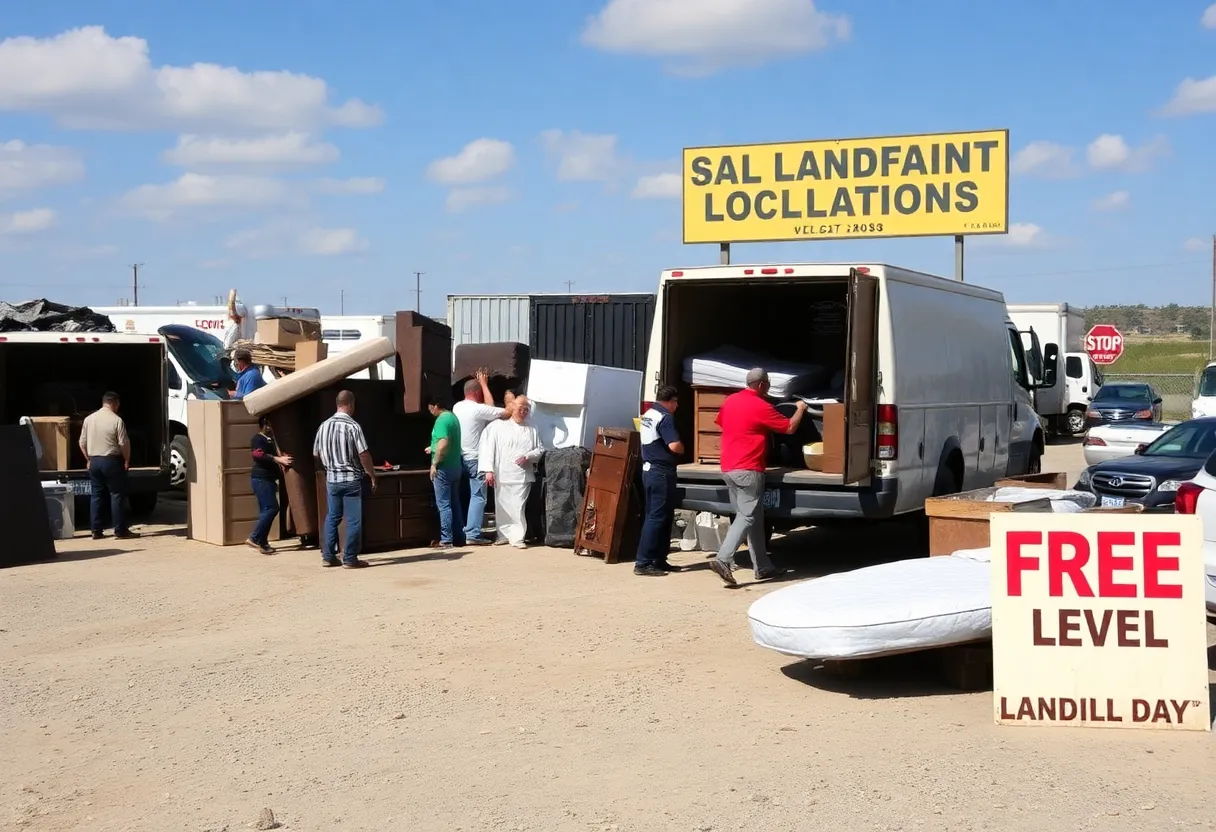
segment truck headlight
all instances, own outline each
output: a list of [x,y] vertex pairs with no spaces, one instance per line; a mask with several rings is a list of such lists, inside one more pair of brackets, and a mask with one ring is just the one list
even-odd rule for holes
[[1184,481],[1178,480],[1168,480],[1161,483],[1156,487],[1159,492],[1176,492]]
[[1083,486],[1090,486],[1090,474],[1089,469],[1084,469],[1081,473],[1078,480],[1078,485]]

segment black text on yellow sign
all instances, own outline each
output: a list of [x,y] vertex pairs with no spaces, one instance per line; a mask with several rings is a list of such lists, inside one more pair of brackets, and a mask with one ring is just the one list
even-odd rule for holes
[[1008,130],[685,149],[683,159],[684,243],[745,242],[1007,233],[1008,214]]

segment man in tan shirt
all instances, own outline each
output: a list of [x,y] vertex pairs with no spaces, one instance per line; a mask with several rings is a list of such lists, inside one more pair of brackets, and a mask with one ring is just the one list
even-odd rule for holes
[[109,495],[111,506],[111,516],[116,539],[130,539],[140,536],[130,530],[126,521],[124,501],[127,495],[127,473],[130,462],[130,444],[124,422],[118,414],[119,398],[116,393],[108,392],[103,396],[102,407],[84,419],[80,439],[80,448],[85,458],[91,481],[91,526],[93,539],[103,539],[102,509],[104,496]]

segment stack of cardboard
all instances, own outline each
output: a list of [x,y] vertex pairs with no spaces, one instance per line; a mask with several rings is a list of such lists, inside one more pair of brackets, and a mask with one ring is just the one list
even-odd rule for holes
[[256,364],[291,371],[315,364],[327,357],[327,347],[321,339],[321,328],[319,322],[287,318],[258,319],[255,342],[248,345]]

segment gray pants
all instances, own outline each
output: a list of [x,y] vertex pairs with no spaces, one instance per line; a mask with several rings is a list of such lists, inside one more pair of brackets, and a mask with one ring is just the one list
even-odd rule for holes
[[753,568],[757,576],[773,568],[766,551],[763,512],[763,500],[765,477],[764,472],[744,471],[722,472],[732,504],[736,513],[716,558],[721,564],[732,565],[737,550],[746,536],[751,556]]

